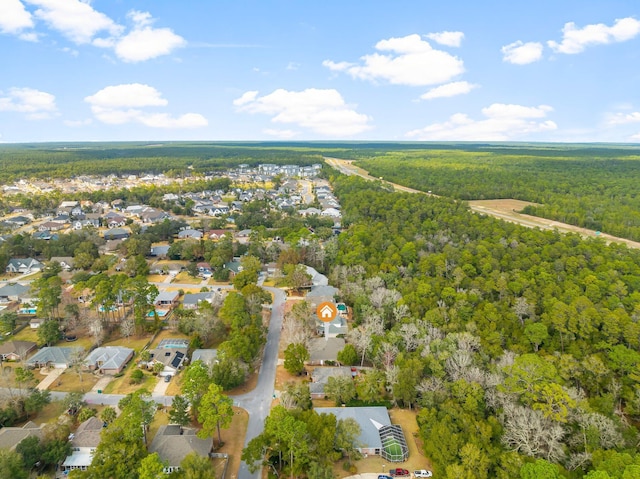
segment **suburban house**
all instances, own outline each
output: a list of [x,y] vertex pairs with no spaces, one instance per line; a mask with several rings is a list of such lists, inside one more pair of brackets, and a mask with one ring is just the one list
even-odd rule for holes
[[68,368],[75,355],[84,349],[77,347],[43,347],[30,358],[25,363],[27,367],[33,368],[50,367],[58,369]]
[[348,331],[348,327],[347,320],[344,316],[338,315],[330,322],[322,322],[314,313],[313,317],[316,322],[316,334],[324,336],[328,338],[335,338],[338,336],[346,335]]
[[123,216],[117,215],[113,215],[115,216],[108,217],[106,221],[106,226],[109,228],[115,228],[122,227],[126,225],[126,220]]
[[154,305],[160,307],[164,309],[171,309],[176,306],[177,306],[179,297],[179,291],[161,291],[156,297],[154,301]]
[[338,354],[345,346],[345,340],[342,338],[332,337],[326,338],[323,337],[319,338],[311,338],[308,349],[310,358],[307,362],[308,365],[316,365],[335,364],[338,362],[337,358]]
[[155,363],[163,363],[164,369],[159,376],[175,375],[187,359],[187,353],[189,345],[189,341],[185,339],[164,339],[158,344],[157,348],[150,351],[150,359],[147,363],[147,368],[152,369]]
[[14,340],[0,344],[0,356],[3,361],[17,361],[24,360],[29,354],[37,349],[37,345],[35,342],[27,341]]
[[228,234],[232,234],[232,230],[226,230],[218,229],[216,230],[212,230],[207,233],[210,240],[215,241],[217,241],[223,238]]
[[155,257],[162,258],[166,258],[168,254],[170,247],[170,245],[155,245],[151,247],[149,255]]
[[407,460],[409,453],[405,437],[399,425],[392,425],[387,409],[381,406],[376,407],[342,407],[314,408],[318,414],[332,414],[339,420],[350,418],[355,419],[360,426],[361,432],[357,440],[360,445],[357,450],[364,455],[381,455],[386,461],[395,462],[403,462]]
[[40,271],[44,268],[44,264],[32,258],[14,258],[9,260],[6,270],[7,273],[19,273],[26,274]]
[[213,447],[213,440],[211,437],[204,439],[197,437],[195,429],[187,428],[177,425],[164,425],[159,428],[149,448],[150,453],[158,453],[161,461],[165,461],[169,464],[164,468],[164,472],[168,474],[172,472],[180,469],[180,464],[184,457],[191,453],[195,453],[203,457],[209,457]]
[[5,302],[10,302],[15,301],[20,302],[27,298],[28,294],[30,291],[30,287],[16,283],[5,283],[0,289],[0,303]]
[[97,371],[103,374],[110,375],[114,375],[122,371],[126,365],[132,358],[134,354],[134,349],[118,346],[108,346],[97,348],[91,352],[82,363],[91,371]]
[[196,349],[192,354],[191,362],[199,360],[205,364],[210,367],[217,361],[217,349]]
[[37,425],[30,421],[20,427],[4,427],[0,429],[0,449],[15,450],[15,447],[24,439],[34,436],[42,439],[43,434],[42,427]]
[[178,238],[181,239],[202,239],[204,235],[203,235],[202,231],[187,228],[178,232]]
[[112,228],[104,232],[104,240],[116,240],[125,239],[129,237],[131,233],[127,230],[122,228]]
[[321,213],[321,216],[328,217],[336,218],[340,218],[342,216],[340,211],[333,207],[332,207],[324,209]]
[[311,399],[323,399],[325,396],[325,387],[330,377],[347,377],[351,379],[357,375],[357,369],[352,367],[315,367],[311,376],[311,383],[309,384]]
[[201,293],[188,293],[184,295],[183,300],[183,309],[196,310],[199,308],[199,303],[203,302],[207,302],[210,304],[212,304],[215,292],[203,292]]
[[72,448],[72,454],[66,458],[62,465],[61,470],[65,472],[78,469],[85,471],[91,464],[93,458],[93,454],[100,442],[102,431],[104,427],[104,422],[96,417],[92,417],[79,425],[75,433],[70,435],[70,440]]
[[238,261],[232,261],[224,264],[223,267],[228,270],[229,270],[230,274],[230,278],[232,278],[240,272],[241,272],[243,268],[240,262]]
[[51,262],[55,262],[59,263],[63,270],[68,271],[74,270],[73,269],[74,265],[74,261],[73,257],[51,257],[50,263]]

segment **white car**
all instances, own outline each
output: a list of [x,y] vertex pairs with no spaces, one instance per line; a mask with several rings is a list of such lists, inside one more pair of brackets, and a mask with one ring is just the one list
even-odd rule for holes
[[432,472],[428,470],[415,470],[414,473],[414,477],[417,478],[428,478],[432,477]]

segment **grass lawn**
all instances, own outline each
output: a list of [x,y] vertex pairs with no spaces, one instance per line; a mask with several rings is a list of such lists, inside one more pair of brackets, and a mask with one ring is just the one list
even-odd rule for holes
[[[233,406],[234,414],[230,427],[226,429],[221,429],[221,435],[224,446],[214,452],[229,454],[229,464],[227,472],[227,477],[237,477],[241,460],[241,456],[247,429],[248,419],[248,413],[243,409]],[[217,477],[221,477],[223,465],[221,463],[219,469],[216,464]],[[214,437],[214,447],[217,447],[217,433]]]
[[14,340],[26,341],[30,341],[38,343],[37,329],[33,329],[27,326],[13,337]]
[[188,272],[180,272],[172,281],[172,283],[187,284],[199,284],[203,281],[202,280],[201,278],[195,278],[191,276]]
[[106,394],[128,394],[141,389],[146,389],[151,393],[159,377],[153,376],[151,372],[145,372],[144,380],[138,384],[132,384],[130,381],[131,372],[137,368],[134,357],[125,370],[123,376],[113,379],[106,387],[103,392]]
[[121,338],[110,341],[104,344],[104,346],[118,346],[125,347],[133,349],[137,352],[140,352],[150,339],[152,335],[145,335],[140,337],[136,336],[132,336],[128,338]]
[[154,416],[153,420],[149,426],[149,430],[147,432],[147,446],[148,448],[151,444],[160,427],[169,423],[169,413],[163,409],[158,409],[158,410]]
[[53,391],[74,392],[89,392],[98,381],[99,377],[91,373],[85,372],[82,373],[82,382],[78,373],[72,370],[67,369],[48,389]]
[[59,416],[65,412],[64,407],[61,401],[53,401],[46,406],[35,416],[29,419],[37,424],[52,423],[57,422]]
[[63,347],[80,347],[87,351],[92,347],[94,343],[94,339],[89,336],[78,336],[76,341],[67,341],[63,339],[57,342],[54,346]]
[[158,274],[154,275],[149,275],[147,276],[147,280],[151,283],[160,283],[164,282],[167,277],[167,275],[161,275]]

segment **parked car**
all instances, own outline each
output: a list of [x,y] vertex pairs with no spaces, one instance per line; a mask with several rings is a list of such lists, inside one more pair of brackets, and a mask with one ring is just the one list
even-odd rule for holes
[[408,470],[400,468],[390,469],[389,474],[390,476],[395,477],[409,476],[411,474]]
[[164,377],[164,382],[168,383],[169,382],[171,381],[171,375],[167,375],[165,376]]
[[432,472],[428,470],[423,470],[418,470],[414,471],[414,477],[419,478],[428,478],[432,477]]
[[392,479],[392,477],[382,474],[380,475],[378,475],[378,479]]

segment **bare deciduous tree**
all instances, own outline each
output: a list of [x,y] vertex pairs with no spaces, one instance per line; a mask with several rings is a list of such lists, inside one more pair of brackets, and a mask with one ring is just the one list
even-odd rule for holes
[[551,462],[558,462],[564,458],[563,440],[565,433],[562,425],[547,418],[539,411],[509,403],[505,407],[501,419],[504,426],[504,433],[502,439],[503,444],[510,449],[532,457],[543,458]]

